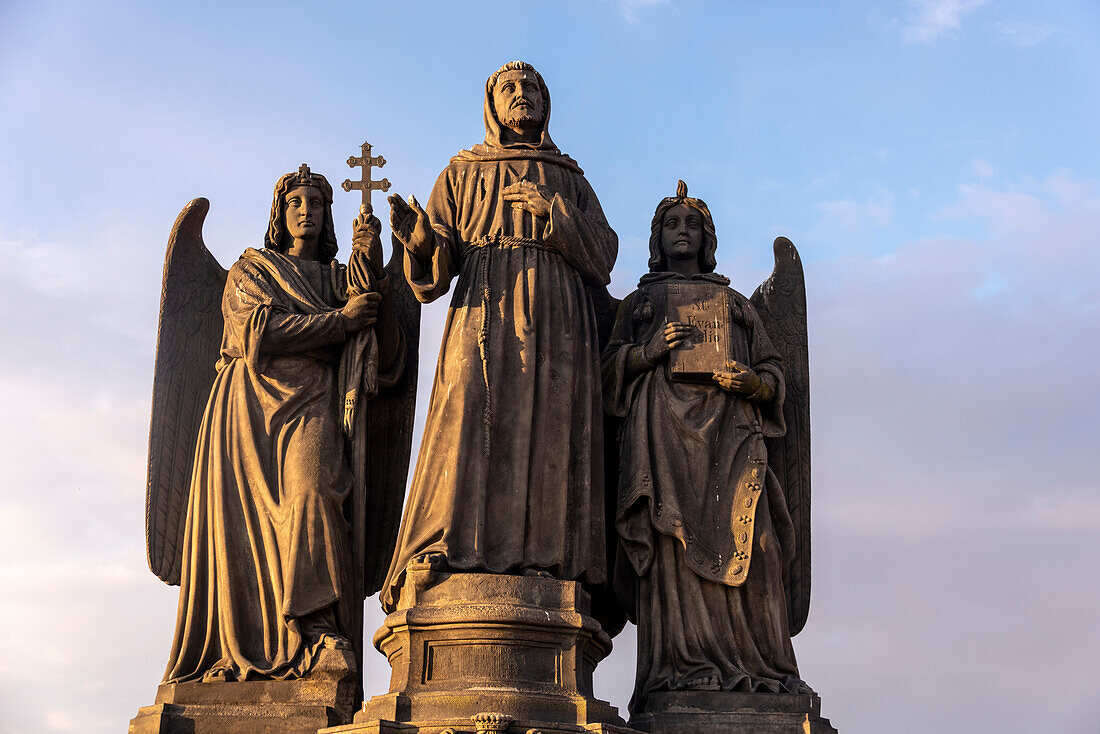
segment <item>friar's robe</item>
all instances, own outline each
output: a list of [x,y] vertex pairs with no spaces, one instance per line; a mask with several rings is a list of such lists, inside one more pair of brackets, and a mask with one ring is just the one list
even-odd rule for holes
[[199,680],[206,671],[225,669],[238,679],[301,677],[314,661],[317,643],[302,632],[302,618],[320,612],[345,627],[350,603],[348,530],[341,506],[353,486],[341,431],[342,397],[337,388],[337,367],[346,335],[330,276],[330,265],[265,250],[248,249],[230,269],[222,301],[224,330],[216,377],[203,417],[194,460],[186,527],[177,625],[165,682]]
[[[623,419],[619,494],[615,521],[634,582],[620,584],[632,598],[625,600],[638,627],[637,678],[630,711],[644,711],[647,697],[653,691],[701,688],[742,691],[808,691],[799,678],[787,621],[783,573],[794,551],[794,534],[783,491],[766,464],[765,436],[783,436],[784,379],[781,361],[750,301],[731,289],[729,321],[733,359],[754,369],[775,391],[774,402],[760,406],[713,383],[697,384],[670,380],[667,359],[648,369],[632,372],[640,351],[667,321],[664,285],[687,281],[683,275],[650,272],[620,306],[612,336],[603,358],[605,404],[609,413]],[[734,504],[737,485],[760,481],[765,485],[751,504]],[[751,529],[751,553],[738,550],[734,537]],[[728,285],[728,278],[703,273],[692,280]]]
[[[406,251],[405,274],[418,300],[430,303],[454,285],[423,437],[395,553],[383,591],[383,607],[395,608],[408,562],[421,553],[442,553],[452,569],[501,573],[538,568],[561,578],[603,583],[606,578],[601,390],[598,339],[590,289],[607,285],[617,252],[617,237],[606,221],[596,196],[577,165],[553,146],[544,130],[539,146],[510,148],[500,144],[500,129],[486,94],[487,144],[458,154],[438,178],[426,208],[436,240],[428,260]],[[503,189],[521,180],[539,184],[552,197],[549,217],[537,217],[504,201]]]

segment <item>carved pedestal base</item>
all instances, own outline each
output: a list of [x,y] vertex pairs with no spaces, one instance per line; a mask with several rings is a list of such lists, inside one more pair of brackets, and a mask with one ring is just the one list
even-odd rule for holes
[[350,722],[354,710],[358,674],[353,653],[349,651],[327,649],[322,652],[309,678],[300,680],[161,684],[154,705],[143,707],[129,725],[129,734],[315,734],[319,728]]
[[635,729],[653,734],[695,734],[702,731],[711,734],[838,734],[827,719],[820,717],[820,700],[815,694],[789,694],[686,691],[650,694],[644,711],[631,717],[630,726]]
[[323,730],[325,734],[480,732],[564,734],[584,731],[632,734],[613,706],[592,697],[592,676],[595,665],[611,651],[611,640],[589,613],[589,597],[577,583],[544,578],[482,574],[450,574],[421,569],[408,572],[398,610],[388,616],[373,640],[392,666],[390,693],[367,700],[350,725]]

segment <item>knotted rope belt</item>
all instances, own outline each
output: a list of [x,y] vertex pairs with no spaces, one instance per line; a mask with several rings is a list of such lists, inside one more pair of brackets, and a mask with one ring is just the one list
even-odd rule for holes
[[496,235],[483,237],[465,245],[462,250],[463,258],[469,255],[474,251],[483,247],[498,247],[502,249],[506,249],[519,247],[557,252],[557,248],[545,242],[533,239],[496,234]]

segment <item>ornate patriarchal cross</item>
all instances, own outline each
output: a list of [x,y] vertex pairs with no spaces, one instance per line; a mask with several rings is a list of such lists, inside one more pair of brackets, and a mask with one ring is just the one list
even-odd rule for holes
[[362,194],[362,203],[359,211],[364,214],[371,214],[373,210],[371,203],[371,192],[375,190],[388,191],[390,183],[386,177],[378,181],[371,180],[371,167],[382,168],[386,161],[382,156],[371,156],[372,147],[367,141],[361,145],[362,156],[351,156],[347,159],[347,163],[351,168],[362,167],[362,180],[353,181],[347,178],[342,184],[344,191],[360,190]]

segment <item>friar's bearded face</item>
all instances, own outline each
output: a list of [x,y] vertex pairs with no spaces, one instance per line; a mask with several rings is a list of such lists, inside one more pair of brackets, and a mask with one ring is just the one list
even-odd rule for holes
[[509,70],[500,74],[493,89],[493,102],[497,117],[500,123],[520,133],[526,133],[539,128],[542,124],[545,105],[539,81],[533,72],[522,70]]

